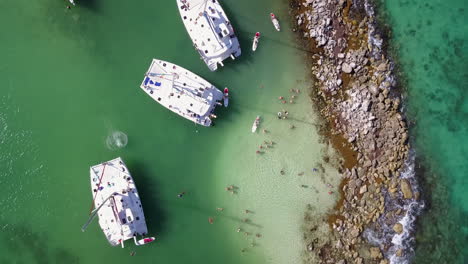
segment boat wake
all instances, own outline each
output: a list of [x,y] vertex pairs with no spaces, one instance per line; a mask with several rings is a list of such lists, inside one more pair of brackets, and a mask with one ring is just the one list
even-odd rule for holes
[[113,131],[106,139],[106,145],[108,149],[113,150],[119,149],[122,148],[126,146],[128,142],[128,138],[126,134],[120,131]]

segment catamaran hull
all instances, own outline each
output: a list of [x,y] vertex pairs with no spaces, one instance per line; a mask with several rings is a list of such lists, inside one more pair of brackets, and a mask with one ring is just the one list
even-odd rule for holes
[[121,158],[118,158],[90,167],[91,190],[93,197],[93,202],[94,206],[98,211],[93,211],[99,216],[99,224],[109,243],[113,246],[123,245],[125,240],[132,239],[136,239],[137,235],[145,236],[148,232],[141,202],[133,179]]
[[217,117],[214,113],[216,107],[223,99],[223,93],[210,83],[199,76],[191,72],[184,68],[169,62],[155,59],[154,58],[151,64],[140,87],[152,98],[157,102],[173,112],[197,124],[208,127],[212,125],[212,119]]
[[217,0],[176,0],[180,14],[185,27],[192,41],[194,46],[201,58],[206,64],[211,71],[216,71],[219,65],[224,66],[223,61],[229,57],[235,59],[241,55],[240,45],[233,28],[230,22],[220,4]]

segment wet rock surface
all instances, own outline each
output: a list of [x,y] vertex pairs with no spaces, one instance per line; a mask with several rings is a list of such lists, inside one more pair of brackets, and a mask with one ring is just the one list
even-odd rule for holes
[[[332,234],[330,239],[307,247],[307,254],[313,254],[320,263],[389,263],[385,256],[390,245],[374,245],[364,239],[362,235],[364,230],[371,225],[378,229],[377,220],[384,217],[388,218],[397,233],[403,232],[403,226],[396,223],[395,217],[402,212],[386,212],[385,207],[385,199],[415,199],[409,181],[400,178],[400,173],[409,151],[407,125],[405,119],[400,112],[400,98],[392,91],[396,84],[392,74],[393,64],[386,57],[381,47],[382,39],[376,32],[375,19],[366,12],[367,1],[357,0],[291,0],[292,13],[295,20],[295,30],[308,44],[312,54],[310,59],[313,63],[311,73],[315,81],[314,94],[319,98],[320,112],[327,122],[327,132],[331,143],[335,137],[344,139],[334,145],[343,156],[343,170],[342,199],[338,203],[335,211],[330,213],[328,221]],[[315,232],[311,231],[304,236],[308,246]]]

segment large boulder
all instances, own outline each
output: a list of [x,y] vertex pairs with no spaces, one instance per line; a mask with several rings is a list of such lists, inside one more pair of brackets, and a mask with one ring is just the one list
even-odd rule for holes
[[403,228],[402,224],[398,223],[396,223],[393,227],[393,229],[396,233],[401,234],[403,232]]
[[405,199],[410,199],[414,196],[413,195],[412,191],[411,186],[408,180],[404,179],[403,178],[400,182],[400,186],[401,192],[402,192]]
[[353,69],[348,63],[343,63],[341,67],[342,67],[342,71],[346,73],[351,73]]

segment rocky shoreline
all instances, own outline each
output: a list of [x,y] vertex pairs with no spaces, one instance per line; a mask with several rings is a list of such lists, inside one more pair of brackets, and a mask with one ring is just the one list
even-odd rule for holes
[[365,238],[363,234],[365,230],[371,229],[375,232],[384,232],[381,222],[390,223],[393,234],[402,234],[404,228],[402,224],[396,221],[408,213],[400,208],[387,206],[391,200],[400,201],[415,201],[419,199],[419,193],[409,180],[401,177],[401,174],[409,155],[407,123],[401,111],[401,100],[397,92],[392,63],[387,57],[382,47],[383,39],[376,32],[376,23],[371,6],[364,0],[290,0],[291,11],[294,18],[294,29],[307,44],[312,54],[310,58],[312,63],[311,72],[315,81],[314,96],[319,98],[319,109],[327,124],[327,137],[343,158],[341,169],[343,176],[343,181],[340,187],[341,197],[334,211],[329,214],[327,221],[332,235],[325,237],[319,233],[323,228],[317,228],[317,223],[308,227],[304,237],[306,244],[306,262],[333,263],[389,263],[389,256],[403,257],[407,252],[402,248],[397,248],[388,241],[377,244]]

